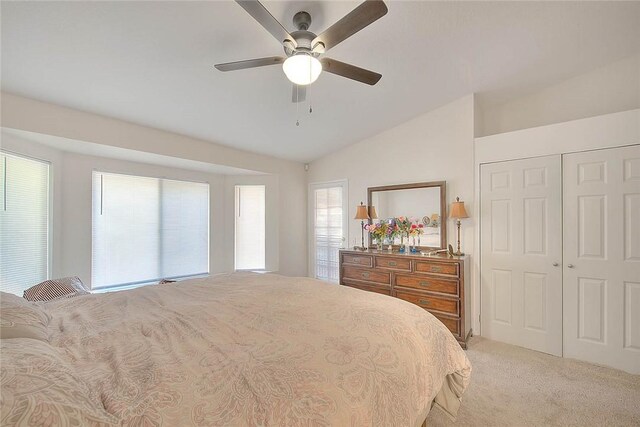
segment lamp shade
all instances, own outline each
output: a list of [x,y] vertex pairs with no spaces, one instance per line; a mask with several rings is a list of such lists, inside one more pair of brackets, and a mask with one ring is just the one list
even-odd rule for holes
[[322,66],[319,60],[310,54],[305,53],[301,53],[288,57],[283,64],[283,70],[289,80],[295,84],[300,85],[307,85],[313,83],[319,76],[322,70]]
[[368,209],[369,213],[369,217],[372,219],[377,219],[378,217],[374,206],[369,206]]
[[433,222],[437,222],[440,218],[439,214],[435,213],[431,215],[430,220]]
[[370,218],[368,214],[368,210],[366,205],[365,204],[364,206],[362,202],[361,203],[357,208],[356,214],[354,218],[355,219],[366,220]]
[[451,205],[450,212],[450,218],[460,219],[467,218],[469,217],[466,211],[464,204],[464,202],[460,201],[459,197],[457,197],[455,203],[454,201]]

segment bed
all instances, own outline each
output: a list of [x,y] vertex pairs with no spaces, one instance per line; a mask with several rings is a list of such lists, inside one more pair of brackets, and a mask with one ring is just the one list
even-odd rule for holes
[[45,323],[44,340],[37,337],[2,339],[2,425],[104,425],[149,426],[295,425],[320,426],[421,426],[433,405],[455,416],[471,373],[470,363],[454,337],[434,316],[416,306],[398,299],[306,278],[293,278],[270,274],[235,273],[111,293],[86,295],[39,304],[35,316]]

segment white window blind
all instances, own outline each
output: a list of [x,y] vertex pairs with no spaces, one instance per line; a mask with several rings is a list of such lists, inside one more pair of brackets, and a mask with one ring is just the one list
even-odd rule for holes
[[173,278],[209,274],[209,184],[99,172],[93,172],[92,270],[92,288],[120,286],[157,281],[163,278]]
[[49,163],[2,152],[0,159],[0,290],[22,296],[24,290],[48,278],[49,274]]
[[265,268],[265,185],[237,185],[235,188],[235,270],[259,270]]
[[343,228],[344,224],[343,201],[343,189],[341,185],[336,187],[318,188],[314,190],[314,213],[315,276],[319,279],[332,282],[339,282],[339,267],[338,252],[343,243],[342,239],[344,235]]

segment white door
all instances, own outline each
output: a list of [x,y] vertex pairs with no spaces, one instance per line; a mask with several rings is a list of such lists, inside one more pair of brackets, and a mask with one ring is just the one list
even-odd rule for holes
[[562,356],[562,229],[561,156],[552,156],[481,165],[481,318],[482,336],[559,356]]
[[565,155],[563,165],[564,175],[564,356],[611,366],[640,375],[640,145]]
[[347,216],[345,210],[347,203],[347,186],[346,181],[327,183],[311,184],[309,194],[309,210],[311,215],[310,264],[310,275],[318,279],[335,283],[339,283],[339,249],[344,246],[347,236]]

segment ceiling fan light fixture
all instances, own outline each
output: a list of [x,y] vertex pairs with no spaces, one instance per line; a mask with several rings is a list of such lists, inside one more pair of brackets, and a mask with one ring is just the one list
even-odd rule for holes
[[306,53],[301,53],[288,57],[283,64],[283,70],[288,79],[293,83],[299,85],[308,85],[316,81],[322,71],[322,66],[319,60],[315,57]]

